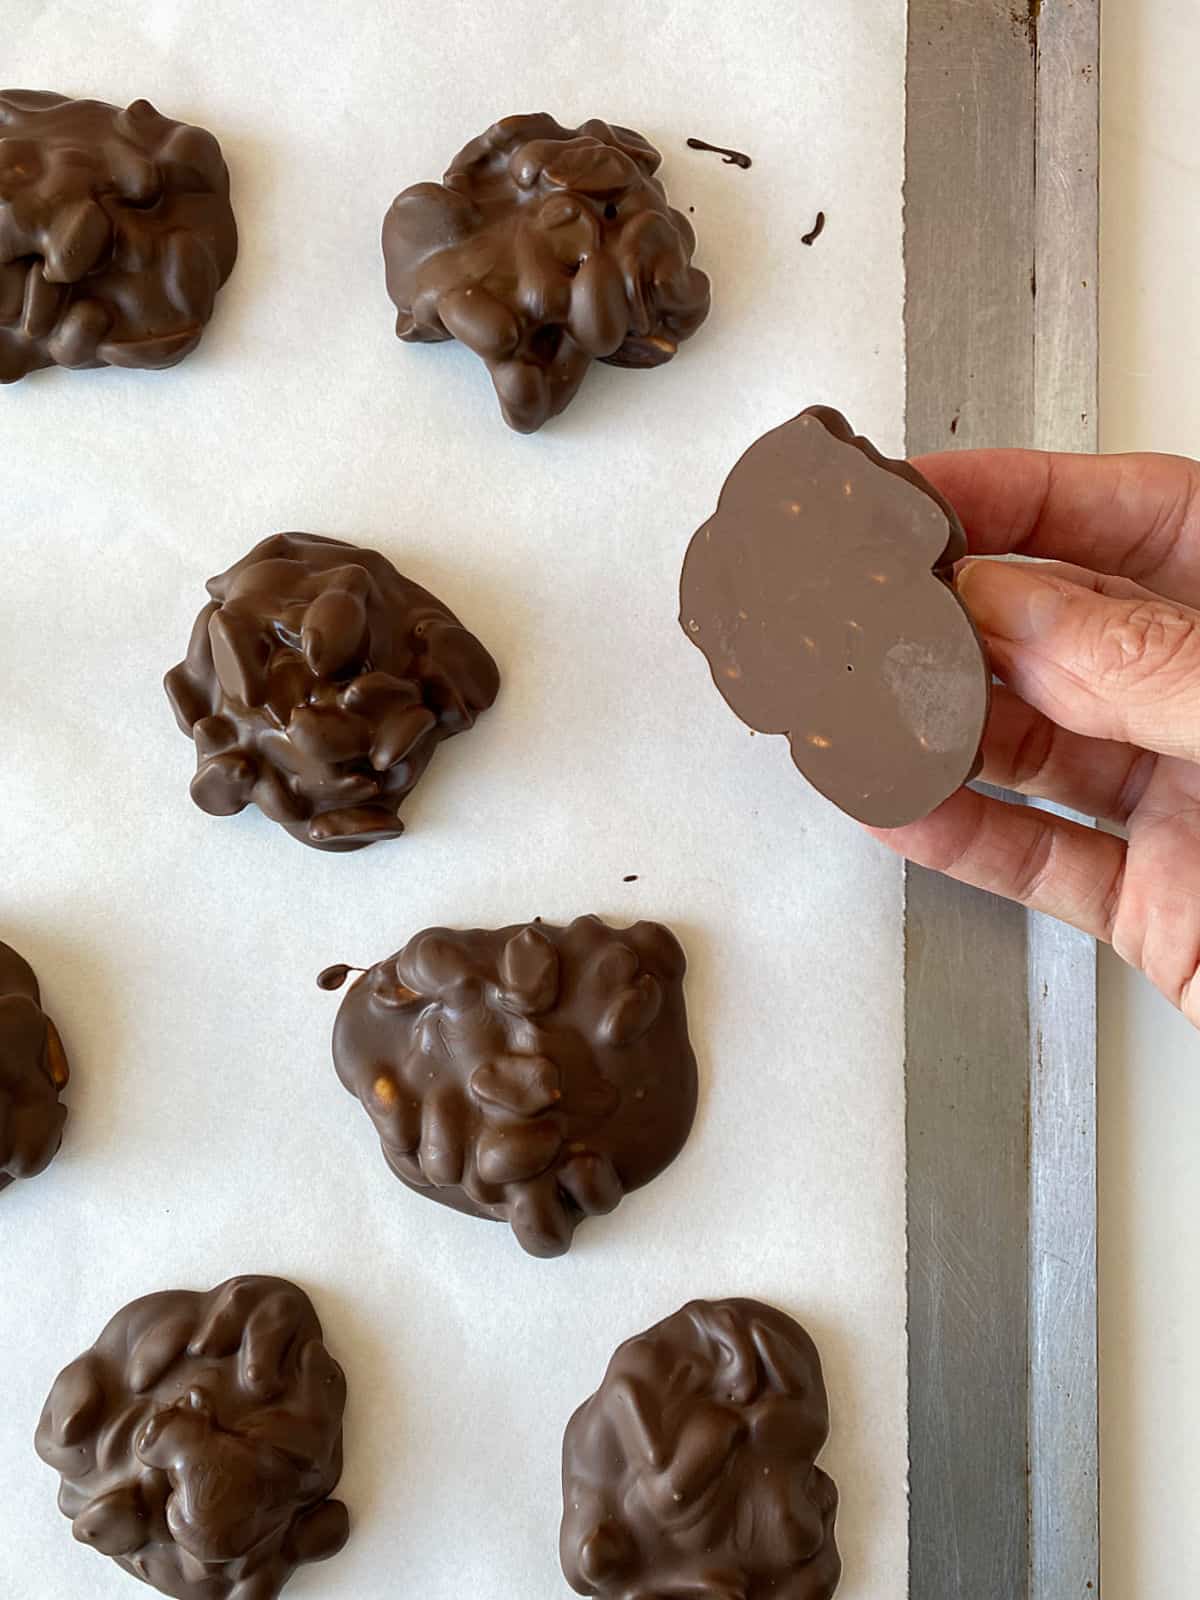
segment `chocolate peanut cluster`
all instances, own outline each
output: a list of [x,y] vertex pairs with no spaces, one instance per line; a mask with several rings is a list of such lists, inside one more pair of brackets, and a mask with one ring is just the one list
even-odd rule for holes
[[712,1600],[831,1600],[842,1570],[833,1532],[838,1500],[835,1484],[814,1464],[828,1434],[828,1407],[818,1353],[806,1331],[782,1312],[749,1299],[696,1301],[616,1349],[599,1390],[574,1414],[565,1433],[563,1455],[564,1514],[559,1545],[563,1569],[574,1591],[608,1600],[653,1600],[704,1595]]
[[[590,915],[561,928],[540,922],[493,931],[429,929],[358,978],[342,1003],[334,1032],[334,1059],[341,1083],[359,1098],[375,1125],[386,1160],[397,1176],[418,1192],[474,1216],[507,1221],[525,1251],[544,1258],[565,1253],[582,1218],[613,1211],[625,1194],[649,1182],[675,1158],[688,1136],[696,1108],[697,1072],[687,1030],[682,984],[686,959],[674,936],[660,924],[644,922],[616,931]],[[327,988],[343,980],[347,968],[321,975]]]
[[205,1293],[181,1291],[152,1294],[127,1306],[109,1322],[95,1345],[58,1375],[35,1433],[39,1456],[62,1475],[58,1506],[72,1522],[75,1537],[113,1559],[120,1567],[179,1600],[274,1600],[298,1565],[333,1556],[349,1536],[346,1507],[330,1497],[341,1474],[345,1376],[324,1345],[320,1323],[306,1294],[283,1279],[241,1276]]
[[43,1171],[59,1150],[68,1109],[58,1099],[69,1078],[68,1064],[56,1027],[41,1009],[39,985],[31,967],[15,950],[0,942],[0,1192],[19,1179],[32,1177]]
[[570,130],[545,114],[505,117],[459,152],[439,184],[421,182],[398,195],[384,220],[383,245],[389,293],[398,310],[396,334],[405,341],[460,340],[486,361],[506,423],[520,432],[534,432],[571,402],[593,359],[627,367],[655,367],[669,360],[708,316],[709,279],[690,264],[696,240],[686,216],[671,207],[656,173],[662,157],[639,133],[594,119]]
[[44,366],[166,368],[193,351],[213,311],[216,293],[232,271],[237,251],[237,232],[229,196],[229,175],[216,140],[207,131],[165,118],[145,99],[122,109],[94,100],[75,100],[53,93],[12,90],[0,93],[0,382],[12,382]]
[[195,741],[198,762],[190,793],[198,807],[217,816],[237,813],[252,802],[300,842],[325,850],[354,850],[403,833],[398,809],[443,740],[470,727],[499,691],[499,670],[479,640],[435,597],[403,576],[379,553],[308,533],[283,533],[267,539],[207,585],[212,601],[198,615],[185,660],[166,674],[165,686],[181,729]]

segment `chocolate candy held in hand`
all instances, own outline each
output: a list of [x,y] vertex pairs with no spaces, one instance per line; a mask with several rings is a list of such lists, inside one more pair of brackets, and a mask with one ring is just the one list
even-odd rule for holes
[[403,833],[397,812],[442,741],[470,727],[498,693],[499,673],[490,655],[439,599],[399,574],[380,553],[315,535],[287,532],[267,539],[206,587],[213,599],[198,616],[185,660],[168,673],[164,682],[179,724],[197,745],[197,768],[190,791],[198,807],[215,815],[233,815],[252,802],[302,843],[325,850],[353,850]]
[[850,815],[871,826],[894,828],[926,816],[976,773],[990,695],[990,669],[973,625],[953,588],[953,566],[966,552],[965,537],[953,509],[909,463],[885,459],[832,409],[815,407],[759,439],[739,460],[723,487],[716,514],[693,536],[682,571],[680,621],[688,637],[704,652],[721,695],[744,722],[762,732],[788,734],[794,763],[817,789]]
[[830,1600],[842,1570],[833,1532],[838,1500],[834,1482],[814,1464],[828,1434],[828,1407],[818,1354],[808,1334],[783,1312],[747,1299],[716,1301],[696,1301],[616,1349],[599,1390],[577,1410],[566,1430],[563,1451],[564,1512],[560,1541],[561,1566],[575,1592],[608,1600],[702,1596],[716,1600]]
[[709,280],[690,264],[696,238],[686,216],[671,207],[656,173],[662,157],[639,133],[594,119],[572,130],[545,114],[506,117],[462,149],[438,184],[420,183],[399,194],[385,218],[382,237],[389,293],[398,310],[396,334],[406,341],[433,342],[457,338],[487,362],[506,422],[520,432],[532,432],[567,407],[594,359],[625,367],[656,367],[671,358],[707,317]]
[[321,1326],[307,1296],[291,1283],[271,1277],[240,1277],[206,1293],[182,1291],[152,1294],[127,1306],[110,1321],[94,1346],[58,1375],[35,1433],[37,1453],[63,1477],[58,1502],[78,1539],[114,1559],[120,1567],[180,1600],[274,1600],[298,1565],[331,1557],[347,1542],[348,1518],[344,1504],[329,1498],[341,1475],[345,1376],[324,1345]]
[[58,1099],[70,1076],[66,1057],[56,1027],[41,1009],[38,981],[28,963],[6,944],[0,943],[0,1193],[18,1179],[32,1177],[43,1171],[59,1150],[68,1109]]
[[12,382],[44,366],[162,368],[174,365],[195,348],[237,256],[237,233],[229,196],[229,176],[216,140],[206,130],[169,120],[142,99],[123,110],[101,102],[32,91],[0,91],[0,382]]
[[[494,931],[429,929],[356,980],[339,1010],[332,1046],[339,1079],[363,1104],[376,1127],[387,1163],[404,1182],[422,1194],[474,1216],[507,1221],[526,1252],[546,1257],[564,1254],[582,1218],[612,1211],[627,1193],[649,1182],[676,1157],[688,1136],[697,1103],[697,1072],[687,1030],[682,983],[686,962],[681,948],[666,927],[646,921],[617,931],[588,915],[563,928],[539,922]],[[321,975],[327,988],[345,977],[345,967]]]

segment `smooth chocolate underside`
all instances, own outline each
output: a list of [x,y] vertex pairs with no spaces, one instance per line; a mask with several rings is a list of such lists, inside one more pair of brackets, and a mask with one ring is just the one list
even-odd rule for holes
[[399,194],[384,220],[382,240],[388,292],[397,309],[396,335],[410,343],[459,339],[488,365],[505,421],[518,432],[533,432],[572,401],[593,359],[633,368],[658,367],[705,321],[709,307],[709,280],[690,264],[696,238],[686,217],[670,206],[656,172],[662,157],[639,133],[594,119],[572,130],[545,114],[505,117],[458,153],[440,184],[420,183]]
[[125,108],[38,91],[0,91],[0,382],[11,382],[46,366],[163,368],[176,364],[196,346],[237,256],[237,231],[229,197],[229,175],[216,140],[207,131],[170,120],[143,99]]
[[693,536],[682,571],[680,623],[706,656],[717,688],[740,718],[756,731],[788,734],[794,762],[816,788],[849,814],[871,825],[893,828],[925,816],[976,773],[990,694],[990,669],[973,624],[952,588],[953,563],[966,553],[965,535],[951,507],[908,463],[887,460],[828,408],[813,408],[764,436],[745,453],[725,483],[716,514]]
[[69,1078],[67,1061],[55,1026],[41,1008],[38,981],[27,961],[6,944],[0,943],[0,1192],[19,1179],[33,1177],[45,1169],[60,1148],[68,1110],[58,1099]]
[[492,705],[499,688],[499,671],[489,653],[441,601],[405,577],[380,553],[308,533],[286,533],[268,538],[207,586],[212,599],[196,619],[186,659],[166,674],[165,686],[181,729],[196,742],[197,770],[190,789],[196,805],[215,815],[232,815],[252,803],[306,846],[327,850],[353,850],[403,833],[398,811],[442,741],[472,726],[478,714]]
[[737,1300],[694,1302],[617,1348],[599,1390],[573,1415],[564,1436],[562,1477],[564,1510],[560,1536],[561,1567],[576,1592],[612,1600],[645,1595],[713,1596],[723,1600],[761,1600],[784,1594],[791,1600],[830,1600],[841,1571],[834,1531],[838,1499],[834,1482],[815,1464],[830,1425],[819,1356],[808,1334],[786,1314],[755,1301]]
[[683,994],[684,954],[669,930],[653,922],[612,930],[595,917],[581,917],[565,928],[539,922],[496,930],[428,929],[356,981],[340,1007],[332,1045],[338,1076],[370,1114],[391,1170],[419,1193],[476,1216],[509,1222],[518,1241],[529,1253],[549,1257],[565,1253],[582,1218],[612,1211],[626,1194],[655,1178],[681,1150],[693,1121],[697,1096],[696,1064],[688,1036]]
[[37,1453],[62,1476],[59,1503],[77,1538],[176,1600],[274,1600],[298,1565],[332,1556],[347,1540],[346,1506],[329,1498],[341,1474],[345,1379],[325,1347],[317,1315],[303,1291],[282,1279],[243,1276],[206,1293],[164,1292],[135,1301],[115,1316],[92,1347],[58,1375],[35,1433]]

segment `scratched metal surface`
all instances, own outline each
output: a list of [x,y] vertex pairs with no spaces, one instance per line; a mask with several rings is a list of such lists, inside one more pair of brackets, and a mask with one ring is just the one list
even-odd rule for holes
[[[977,1595],[997,1600],[1091,1600],[1099,1593],[1095,1235],[1095,958],[1091,940],[913,867],[908,869],[906,910],[911,1600]],[[1004,444],[1095,449],[1099,0],[910,0],[906,214],[909,451]]]
[[[1032,1080],[1031,1148],[1030,1451],[1031,1476],[1030,1600],[1088,1600],[1099,1592],[1099,1478],[1097,1401],[1095,955],[1091,940],[1044,918],[1031,918],[1029,971]],[[1037,293],[1035,304],[1035,442],[1045,448],[1094,451],[1098,445],[1098,313],[1100,0],[1058,0],[1043,4],[1038,24]]]

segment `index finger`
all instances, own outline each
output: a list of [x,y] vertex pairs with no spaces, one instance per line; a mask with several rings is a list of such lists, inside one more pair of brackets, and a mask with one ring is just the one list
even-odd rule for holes
[[953,505],[963,523],[973,554],[1016,554],[1069,561],[1101,573],[1129,577],[1187,605],[1200,605],[1200,464],[1183,457],[1152,454],[1096,456],[1046,453],[1028,450],[977,450],[940,453],[919,458],[914,464]]

